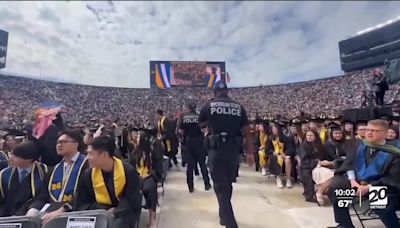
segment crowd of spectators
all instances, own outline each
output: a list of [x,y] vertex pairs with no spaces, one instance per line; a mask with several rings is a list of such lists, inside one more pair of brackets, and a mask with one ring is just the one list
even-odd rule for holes
[[[58,101],[66,107],[66,112],[63,116],[65,123],[71,126],[83,125],[90,126],[97,124],[108,124],[117,118],[122,122],[134,125],[141,124],[154,120],[155,109],[162,109],[171,116],[180,113],[183,109],[184,104],[190,100],[196,102],[199,106],[212,97],[213,93],[207,88],[192,87],[176,88],[162,90],[158,89],[145,89],[100,87],[52,82],[5,75],[0,75],[0,126],[21,124],[25,120],[30,120],[33,106],[45,101]],[[334,115],[345,109],[360,107],[363,97],[363,92],[368,90],[372,76],[372,70],[364,70],[331,78],[304,82],[277,85],[242,88],[232,88],[229,95],[246,107],[250,118],[256,115],[267,116],[274,116],[279,115],[291,118],[300,110],[312,115]],[[396,99],[398,88],[396,84],[387,92],[385,102],[389,103]]]

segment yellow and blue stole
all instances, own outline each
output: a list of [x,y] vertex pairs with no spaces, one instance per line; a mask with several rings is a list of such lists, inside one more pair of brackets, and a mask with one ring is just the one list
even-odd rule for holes
[[[100,204],[107,205],[112,205],[112,201],[106,186],[103,174],[100,168],[92,168],[91,176],[92,184],[93,189],[95,194],[96,202]],[[118,200],[122,193],[125,188],[126,182],[125,171],[122,160],[121,160],[113,156],[114,162],[114,169],[113,173],[114,181],[115,196]]]
[[[44,179],[45,175],[45,174],[48,170],[47,166],[46,165],[39,162],[34,162],[30,176],[31,180],[31,187],[32,197],[36,196],[36,194],[39,190]],[[8,167],[6,168],[0,172],[0,192],[3,197],[7,196],[6,195],[6,191],[10,190],[12,178],[16,172],[18,172],[17,168]]]
[[51,198],[54,202],[67,202],[71,201],[74,194],[75,194],[78,183],[78,180],[81,172],[86,160],[86,155],[80,154],[78,158],[72,165],[69,173],[65,173],[65,167],[64,160],[57,164],[53,171],[52,175],[51,175],[48,187],[49,194]]
[[383,168],[389,156],[389,153],[381,151],[377,151],[373,153],[377,153],[371,162],[368,166],[366,164],[365,153],[368,153],[368,149],[367,145],[363,144],[361,144],[358,149],[357,151],[356,158],[356,166],[357,180],[365,182],[369,182],[377,179],[381,177]]

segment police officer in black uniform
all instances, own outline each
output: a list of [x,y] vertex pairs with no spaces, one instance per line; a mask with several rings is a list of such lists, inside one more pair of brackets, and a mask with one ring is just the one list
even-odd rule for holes
[[211,188],[210,179],[208,173],[207,167],[205,163],[206,157],[206,152],[203,145],[204,139],[201,129],[198,122],[199,116],[196,112],[196,105],[193,103],[189,103],[187,107],[188,107],[188,112],[182,114],[180,119],[178,125],[180,132],[184,139],[185,154],[185,158],[188,166],[186,171],[188,188],[190,193],[193,193],[194,189],[193,176],[193,172],[197,165],[197,162],[200,166],[203,178],[206,192]]
[[251,138],[250,127],[246,112],[243,107],[228,96],[228,89],[226,84],[219,80],[215,85],[214,94],[214,98],[206,103],[202,108],[200,112],[199,121],[202,126],[207,126],[209,135],[207,139],[208,159],[208,164],[210,169],[210,173],[213,180],[215,192],[218,200],[219,208],[220,224],[230,228],[237,228],[238,226],[235,219],[231,203],[232,189],[232,182],[236,181],[237,172],[237,168],[239,164],[239,155],[243,141],[242,132],[245,134],[247,160],[251,167],[254,161],[253,152],[253,143]]

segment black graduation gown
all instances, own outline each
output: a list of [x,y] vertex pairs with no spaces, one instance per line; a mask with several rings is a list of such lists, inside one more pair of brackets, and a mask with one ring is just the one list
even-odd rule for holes
[[[266,153],[270,158],[269,159],[269,163],[268,165],[270,173],[274,175],[281,175],[282,173],[282,167],[278,164],[278,160],[277,156],[273,155],[274,149],[273,143],[272,136],[270,136],[269,135],[267,144]],[[291,157],[295,155],[295,151],[294,153],[295,148],[292,147],[292,143],[290,143],[290,138],[282,134],[279,138],[280,142],[283,143],[284,147],[284,154],[287,156],[291,156]],[[272,149],[267,149],[270,148]]]
[[[0,217],[6,216],[17,215],[25,215],[28,210],[30,209],[33,202],[33,198],[31,184],[31,175],[28,175],[20,184],[19,179],[19,173],[16,169],[11,178],[11,183],[9,189],[4,189],[4,198],[0,193]],[[45,188],[43,181],[40,185],[39,191]],[[44,166],[42,165],[43,170],[44,172]]]
[[59,128],[55,125],[53,124],[48,128],[43,136],[39,139],[35,139],[34,141],[36,142],[40,149],[41,153],[41,162],[49,166],[49,167],[54,166],[59,162],[61,161],[62,157],[57,154],[56,147],[57,137],[58,139]]
[[[50,194],[48,190],[48,187],[51,175],[54,169],[54,167],[52,167],[48,172],[44,180],[44,186],[46,187],[41,188],[38,194],[34,199],[31,205],[30,204],[30,208],[34,208],[40,210],[42,209],[45,204],[50,203],[50,207],[45,211],[49,212],[54,211],[62,207],[65,203],[63,202],[55,202],[50,196]],[[89,167],[89,165],[88,161],[86,161],[82,168],[82,170],[78,179],[78,188],[81,181],[82,177],[85,172]],[[66,202],[71,206],[71,208],[74,201],[75,196],[73,196],[73,198],[70,202]]]
[[[103,171],[103,176],[108,192],[111,192],[110,197],[113,205],[110,206],[97,203],[94,191],[91,177],[92,169],[86,170],[81,180],[74,203],[73,209],[77,211],[86,210],[105,209],[114,208],[114,219],[123,218],[132,218],[140,213],[141,209],[142,197],[140,193],[140,186],[139,177],[136,170],[129,164],[123,161],[124,171],[125,169],[126,184],[118,202],[115,196],[115,190],[114,186],[113,173],[104,173]],[[125,225],[126,228],[130,227],[134,222]]]
[[0,171],[8,167],[9,163],[8,164],[8,159],[9,159],[7,154],[5,153],[7,152],[1,151],[0,152]]
[[[163,127],[164,131],[161,131],[161,129],[158,129],[161,134],[165,144],[165,139],[166,140],[170,141],[171,145],[171,150],[172,155],[176,155],[178,151],[178,138],[176,134],[177,121],[166,117],[163,123]],[[168,152],[166,146],[166,144],[165,146],[166,150],[166,152]],[[160,120],[158,123],[160,124]]]
[[[151,154],[151,164],[150,176],[154,178],[156,182],[162,181],[163,175],[163,163],[162,156],[160,157],[156,152],[152,151]],[[136,160],[135,156],[131,156],[130,163],[135,168],[138,163],[137,158]]]

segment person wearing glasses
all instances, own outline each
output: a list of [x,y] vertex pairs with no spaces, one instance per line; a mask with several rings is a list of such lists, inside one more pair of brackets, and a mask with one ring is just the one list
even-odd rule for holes
[[27,214],[32,216],[37,215],[40,210],[44,211],[45,213],[42,217],[43,225],[61,213],[72,211],[72,203],[80,181],[84,172],[89,166],[85,155],[81,153],[81,151],[83,144],[83,139],[81,134],[79,131],[71,130],[65,130],[59,134],[56,146],[57,154],[63,158],[48,174],[46,180],[46,187],[42,188]]
[[342,165],[336,172],[329,190],[329,197],[333,205],[335,220],[339,225],[335,227],[350,228],[354,227],[351,220],[348,207],[339,207],[338,200],[337,190],[352,189],[356,189],[356,197],[362,197],[368,196],[371,186],[383,186],[387,187],[387,204],[385,209],[373,209],[374,213],[378,215],[381,220],[386,227],[400,227],[399,221],[396,215],[396,210],[400,209],[400,156],[399,143],[390,142],[386,140],[386,136],[389,126],[387,122],[379,119],[369,121],[365,130],[365,139],[358,147],[354,156],[349,156],[345,159],[353,159],[352,165],[346,166]]
[[365,130],[367,125],[367,121],[358,121],[357,125],[356,126],[356,134],[355,138],[358,140],[363,141],[361,140],[365,139]]

